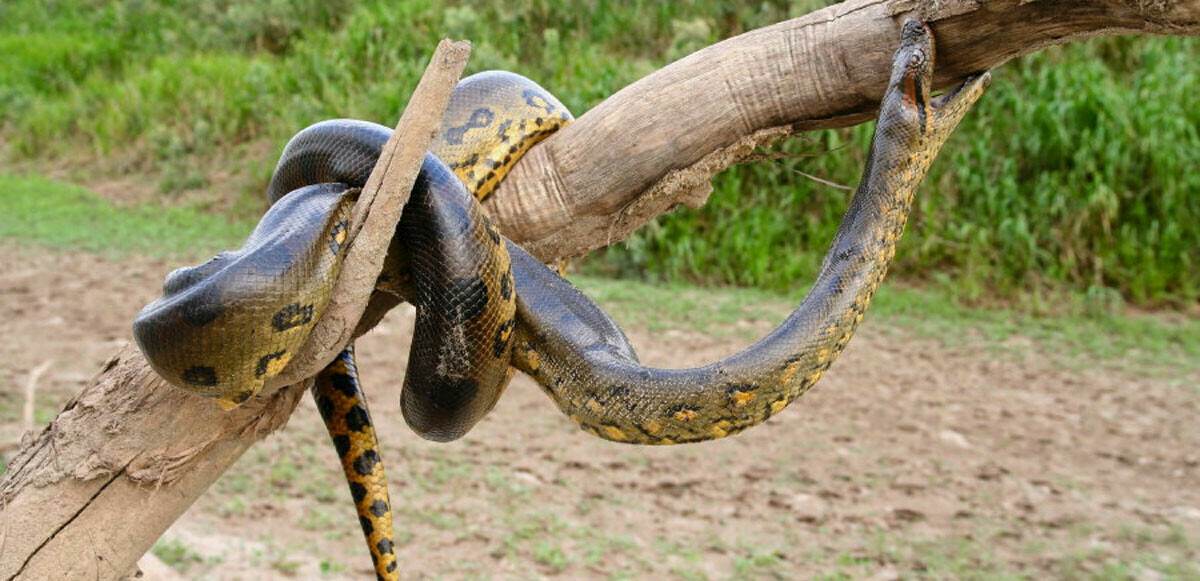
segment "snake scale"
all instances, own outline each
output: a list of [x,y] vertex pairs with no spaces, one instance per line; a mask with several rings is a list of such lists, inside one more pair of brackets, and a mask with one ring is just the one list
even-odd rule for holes
[[[534,82],[509,72],[487,72],[464,79],[457,87],[398,226],[375,291],[413,302],[418,317],[400,403],[407,423],[422,437],[445,442],[462,436],[493,407],[516,368],[534,378],[560,409],[584,430],[607,440],[638,444],[676,444],[725,437],[767,420],[813,386],[846,346],[890,264],[917,187],[942,144],[989,83],[987,72],[972,76],[956,89],[932,98],[933,38],[926,25],[911,19],[904,24],[863,177],[822,264],[814,286],[794,312],[770,334],[742,352],[700,368],[674,370],[643,367],[624,333],[607,315],[559,275],[500,234],[479,205],[526,149],[572,119],[565,106]],[[134,323],[135,338],[155,370],[170,382],[231,408],[245,402],[288,363],[326,307],[344,255],[348,215],[391,130],[372,123],[336,119],[311,126],[295,136],[284,150],[267,193],[273,204],[241,250],[222,253],[203,265],[176,270],[165,280],[163,296],[143,309]],[[346,349],[314,381],[312,392],[340,457],[380,580],[398,578],[387,487],[367,406],[356,375],[352,348]]]

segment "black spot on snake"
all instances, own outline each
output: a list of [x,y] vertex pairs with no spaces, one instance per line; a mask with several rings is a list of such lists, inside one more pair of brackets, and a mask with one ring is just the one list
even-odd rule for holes
[[313,304],[303,306],[298,303],[292,303],[283,308],[272,317],[272,326],[276,331],[281,332],[307,323],[312,320],[313,310]]
[[347,374],[343,373],[335,373],[330,375],[330,381],[333,386],[347,398],[355,398],[358,392],[354,378]]
[[552,112],[556,107],[547,100],[544,96],[534,89],[527,89],[523,91],[522,96],[527,104],[532,107],[544,110],[548,113]]
[[693,414],[703,409],[702,407],[690,404],[682,404],[673,406],[667,410],[669,415],[674,416],[678,414]]
[[373,515],[377,517],[381,517],[388,513],[389,508],[386,502],[381,500],[377,500],[373,502],[369,510]]
[[493,244],[498,245],[501,243],[501,238],[500,234],[490,219],[485,214],[481,219],[486,233]]
[[360,525],[363,531],[366,536],[370,536],[374,531],[374,527],[370,519],[364,516],[360,516]]
[[351,440],[346,434],[338,434],[332,438],[336,450],[339,458],[344,457],[348,454],[351,446]]
[[351,482],[349,485],[355,504],[361,503],[366,496],[368,492],[365,486],[357,482]]
[[389,554],[393,553],[393,542],[389,539],[382,539],[377,543],[377,548],[381,554]]
[[516,323],[516,319],[510,319],[498,327],[493,342],[493,353],[495,357],[499,358],[504,355],[510,343],[512,336],[512,332]]
[[[378,453],[374,450],[367,450],[355,460],[353,464],[356,472],[362,476],[369,476],[372,472],[374,468],[380,461]],[[372,513],[374,510],[374,505],[372,505]],[[376,501],[375,505],[381,502]],[[380,516],[378,513],[376,516]]]
[[346,232],[348,226],[346,221],[338,221],[330,231],[329,246],[331,253],[336,257],[339,253],[345,240]]
[[494,112],[486,108],[477,108],[471,115],[467,122],[460,126],[447,128],[443,133],[447,142],[453,144],[458,145],[462,143],[464,135],[471,129],[482,128],[491,124],[495,117]]
[[182,375],[182,380],[186,383],[191,385],[211,387],[217,385],[217,377],[214,368],[209,366],[194,366],[184,371]]
[[268,372],[270,361],[278,359],[284,355],[287,352],[283,350],[267,354],[261,357],[258,362],[255,369],[256,377],[262,377]]
[[395,571],[398,565],[398,561],[393,561],[387,566],[386,571],[390,573],[391,572]]
[[319,396],[314,393],[314,399],[319,411],[324,419],[325,418],[328,423],[328,419],[333,417],[337,409],[335,403],[328,398],[327,397]]
[[512,291],[514,282],[511,268],[511,264],[508,271],[501,279],[500,296],[502,300],[507,301],[512,298]]
[[354,405],[345,415],[345,419],[348,429],[359,433],[370,426],[370,420],[368,412],[362,406]]
[[634,412],[637,408],[636,403],[632,389],[627,386],[622,385],[613,386],[608,390],[609,394],[608,401],[610,403],[614,401],[623,405],[627,411]]

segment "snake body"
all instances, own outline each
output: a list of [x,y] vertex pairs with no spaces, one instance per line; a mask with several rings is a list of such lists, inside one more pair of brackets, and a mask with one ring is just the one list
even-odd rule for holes
[[[987,85],[988,75],[978,75],[938,99],[930,98],[933,50],[931,34],[921,22],[905,23],[864,174],[809,295],[777,329],[745,351],[704,367],[679,371],[643,367],[623,331],[602,311],[559,275],[498,233],[479,206],[523,151],[570,119],[565,107],[537,85],[510,73],[486,73],[462,81],[401,218],[377,290],[414,302],[419,312],[401,401],[406,421],[423,437],[447,441],[461,436],[494,405],[515,367],[533,377],[564,413],[590,433],[614,441],[639,444],[672,444],[724,437],[764,421],[811,388],[846,346],[890,263],[918,185],[941,145]],[[135,323],[135,335],[154,368],[169,381],[232,406],[246,400],[285,364],[296,343],[267,345],[271,337],[311,328],[327,301],[342,253],[346,216],[391,130],[365,122],[331,121],[306,128],[287,145],[269,190],[274,205],[243,249],[169,275],[162,298],[147,307]],[[380,579],[394,579],[395,565],[386,487],[365,403],[355,377],[352,352],[347,350],[316,380],[313,391],[344,465]]]

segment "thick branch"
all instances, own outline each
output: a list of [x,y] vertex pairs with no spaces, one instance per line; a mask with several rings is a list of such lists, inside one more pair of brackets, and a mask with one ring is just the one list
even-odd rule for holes
[[[932,9],[912,0],[846,2],[792,21],[757,30],[700,51],[628,87],[531,152],[492,199],[491,210],[508,233],[545,258],[574,255],[625,237],[636,226],[680,203],[698,205],[707,197],[709,177],[759,145],[798,130],[849,125],[867,119],[884,87],[900,20],[915,15],[932,22],[939,44],[939,83],[945,85],[972,71],[991,68],[1015,56],[1078,38],[1115,33],[1200,34],[1200,0],[1148,3],[1108,0],[936,2]],[[257,439],[285,424],[301,393],[297,388],[281,389],[225,414],[210,403],[166,386],[133,349],[116,354],[96,379],[41,433],[28,435],[0,485],[0,581],[16,578],[116,578],[125,574],[166,528]],[[356,314],[332,318],[320,352],[334,352],[354,328]],[[361,310],[362,296],[343,296],[353,308]]]
[[795,132],[857,124],[872,117],[887,81],[899,27],[905,17],[916,16],[931,24],[937,40],[937,86],[946,88],[972,72],[991,69],[1013,58],[1055,45],[1098,35],[1132,34],[1200,35],[1200,1],[1076,0],[898,0],[851,0],[796,19],[748,32],[697,52],[621,90],[526,155],[487,203],[506,235],[543,259],[576,256],[623,239],[639,226],[680,204],[699,207],[711,192],[709,177],[748,155],[754,148]]

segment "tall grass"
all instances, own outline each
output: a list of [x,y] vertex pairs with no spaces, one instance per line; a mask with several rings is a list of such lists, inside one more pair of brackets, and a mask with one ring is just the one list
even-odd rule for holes
[[[989,93],[960,126],[927,178],[894,268],[900,275],[942,281],[966,299],[1051,290],[1066,285],[1093,294],[1123,296],[1139,303],[1196,303],[1200,292],[1200,171],[1200,133],[1200,108],[1193,105],[1200,86],[1200,44],[1193,39],[1105,39],[1049,50],[1003,68]],[[709,203],[700,211],[680,211],[639,232],[624,248],[609,253],[609,262],[624,271],[760,286],[786,287],[814,271],[847,203],[849,193],[816,183],[790,169],[854,185],[870,139],[870,125],[809,135],[810,142],[784,148],[794,153],[834,153],[732,169],[717,178]]]
[[[444,35],[474,42],[470,72],[492,68],[514,69],[545,84],[578,114],[653,69],[714,41],[817,8],[821,0],[735,4],[704,0],[676,2],[511,0],[495,3],[401,0],[259,0],[194,3],[159,0],[8,0],[0,5],[0,134],[12,159],[65,160],[98,170],[130,172],[155,180],[164,193],[208,186],[208,175],[235,175],[244,186],[236,195],[259,197],[282,143],[299,128],[326,117],[345,116],[392,122],[418,78],[433,45]],[[1050,50],[1002,68],[990,93],[953,138],[928,179],[895,270],[905,277],[941,281],[967,299],[1070,289],[1146,303],[1195,303],[1200,295],[1200,228],[1200,174],[1199,108],[1190,106],[1199,87],[1200,44],[1194,39],[1109,39]],[[711,202],[701,211],[681,211],[662,218],[594,263],[625,274],[783,288],[813,273],[846,204],[847,193],[805,179],[798,171],[851,185],[857,180],[871,129],[818,132],[783,148],[792,153],[830,153],[734,168],[717,178]]]

